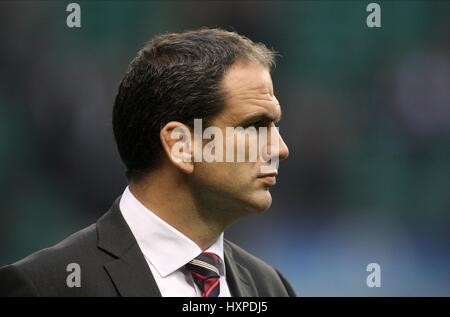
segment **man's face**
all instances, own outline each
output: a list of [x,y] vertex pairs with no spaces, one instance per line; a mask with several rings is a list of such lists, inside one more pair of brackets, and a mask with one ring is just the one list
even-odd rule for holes
[[[213,119],[210,125],[221,129],[223,137],[224,155],[228,151],[234,152],[234,162],[196,162],[192,176],[193,187],[202,201],[210,206],[214,205],[218,209],[240,215],[263,211],[270,207],[272,200],[269,189],[275,183],[278,164],[271,164],[270,159],[276,157],[280,160],[285,159],[288,155],[288,149],[275,126],[281,117],[281,108],[274,94],[270,73],[265,67],[259,64],[238,62],[229,69],[224,78],[223,85],[225,93],[225,105],[223,111]],[[267,127],[267,138],[263,138],[263,147],[258,148],[257,160],[249,160],[248,154],[244,162],[236,162],[238,141],[232,148],[226,148],[227,144],[226,140],[235,136],[226,132],[227,127],[235,128],[240,127],[246,128],[254,126],[258,132],[258,127]],[[249,152],[249,146],[254,146],[255,142],[251,145],[250,138],[243,133],[236,133],[236,140],[243,137],[247,155]],[[270,140],[271,133],[278,142],[274,142]]]

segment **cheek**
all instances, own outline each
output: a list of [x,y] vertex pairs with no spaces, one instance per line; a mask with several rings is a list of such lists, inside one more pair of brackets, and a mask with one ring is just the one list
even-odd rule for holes
[[255,180],[255,163],[201,163],[194,168],[195,178],[204,184],[220,188],[227,191],[234,190],[242,190],[249,186]]

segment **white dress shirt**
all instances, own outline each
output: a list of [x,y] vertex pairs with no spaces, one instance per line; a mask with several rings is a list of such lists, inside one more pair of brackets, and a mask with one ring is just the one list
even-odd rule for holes
[[[202,253],[201,248],[194,242],[146,208],[131,192],[127,186],[120,200],[120,209],[138,244],[147,261],[147,262],[163,297],[196,297],[201,296],[201,291],[195,283],[191,273],[183,266]],[[216,241],[204,252],[212,252],[219,256],[222,266],[220,280],[220,297],[230,297],[230,292],[226,280],[226,275],[224,262],[223,241],[223,232]]]

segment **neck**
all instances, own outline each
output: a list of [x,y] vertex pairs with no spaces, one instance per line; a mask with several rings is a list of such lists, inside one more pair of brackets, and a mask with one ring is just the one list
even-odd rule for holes
[[181,174],[177,171],[162,168],[155,172],[150,174],[144,179],[138,182],[130,182],[129,187],[132,194],[146,207],[167,223],[182,233],[198,245],[202,250],[206,250],[210,246],[216,241],[225,228],[231,221],[219,211],[200,204],[189,189],[188,183],[183,179],[185,175]]

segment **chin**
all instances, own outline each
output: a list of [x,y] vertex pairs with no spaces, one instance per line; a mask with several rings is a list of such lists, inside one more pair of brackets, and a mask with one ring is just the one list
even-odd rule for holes
[[272,203],[272,197],[268,189],[263,191],[256,194],[253,198],[251,202],[252,207],[252,212],[255,213],[261,213],[269,209]]

